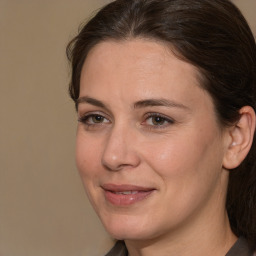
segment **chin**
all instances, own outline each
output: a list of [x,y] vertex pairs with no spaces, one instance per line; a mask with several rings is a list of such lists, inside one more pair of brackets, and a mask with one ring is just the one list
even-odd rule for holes
[[125,216],[121,215],[119,216],[114,216],[111,220],[109,219],[101,219],[102,222],[106,230],[110,235],[112,237],[118,240],[146,240],[151,239],[155,237],[157,233],[153,226],[152,225],[152,221],[148,222],[143,217],[143,221],[140,217],[129,216]]
[[116,228],[110,227],[106,227],[106,231],[110,234],[110,236],[118,240],[147,240],[153,238],[151,237],[150,237],[148,233],[137,228],[135,229],[128,228],[124,228],[120,226],[121,227],[114,227]]

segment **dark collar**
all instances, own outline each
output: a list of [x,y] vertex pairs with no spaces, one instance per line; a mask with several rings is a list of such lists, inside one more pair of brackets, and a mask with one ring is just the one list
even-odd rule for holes
[[231,248],[227,254],[225,255],[228,256],[252,256],[253,254],[253,253],[249,248],[247,241],[243,238],[241,236]]
[[113,248],[104,256],[128,256],[128,252],[126,247],[124,241],[117,241]]
[[[244,238],[240,237],[232,247],[226,255],[227,256],[253,256],[253,252],[250,250],[247,242]],[[122,241],[117,241],[115,245],[105,256],[128,256],[128,252],[124,242]]]

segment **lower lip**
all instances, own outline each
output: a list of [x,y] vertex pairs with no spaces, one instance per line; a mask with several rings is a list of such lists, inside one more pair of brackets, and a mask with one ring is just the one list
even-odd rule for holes
[[105,196],[106,200],[110,202],[112,204],[118,206],[122,206],[131,205],[143,200],[147,198],[152,194],[154,190],[146,191],[138,191],[137,193],[133,194],[117,194],[110,191],[105,190]]

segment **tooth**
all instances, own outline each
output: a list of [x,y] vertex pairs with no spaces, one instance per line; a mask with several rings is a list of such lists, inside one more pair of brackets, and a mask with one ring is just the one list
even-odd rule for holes
[[131,191],[123,191],[122,194],[126,195],[131,194]]
[[122,191],[120,192],[114,192],[117,194],[121,194],[126,195],[139,193],[136,191]]

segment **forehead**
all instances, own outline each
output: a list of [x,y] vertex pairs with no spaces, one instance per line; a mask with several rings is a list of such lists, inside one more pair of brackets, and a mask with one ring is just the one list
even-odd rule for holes
[[199,75],[199,73],[196,67],[176,57],[173,53],[169,46],[161,42],[142,39],[133,39],[125,41],[108,41],[102,42],[93,47],[89,53],[82,68],[80,84],[80,96],[95,95],[100,98],[109,99],[116,96],[125,100],[130,99],[134,101],[147,98],[157,97],[159,98],[168,96],[180,100],[186,101],[197,100],[200,94],[200,98],[206,92],[201,89]]
[[147,73],[152,77],[158,78],[163,72],[171,74],[177,73],[177,71],[186,72],[187,76],[191,74],[195,83],[198,83],[199,71],[192,65],[177,58],[173,53],[171,47],[162,42],[143,39],[133,39],[125,41],[105,41],[98,44],[92,48],[88,54],[82,69],[81,80],[83,82],[86,78],[95,79],[99,79],[98,74],[101,73],[108,73],[107,77],[113,79],[112,75],[114,72],[120,76],[129,74],[129,78],[135,77],[137,78],[145,76]]
[[[83,66],[83,70],[88,68],[88,64],[92,65],[93,64],[103,66],[107,68],[109,64],[116,64],[118,68],[121,62],[128,61],[132,60],[133,67],[140,64],[146,65],[144,69],[149,66],[147,64],[159,64],[160,66],[164,65],[168,62],[175,62],[175,66],[179,64],[184,67],[187,66],[195,72],[199,73],[197,68],[188,63],[183,60],[179,59],[173,52],[177,52],[173,46],[163,42],[149,39],[137,38],[139,39],[133,38],[135,39],[121,40],[109,40],[101,42],[95,45],[89,52]],[[157,65],[153,67],[157,69]]]

